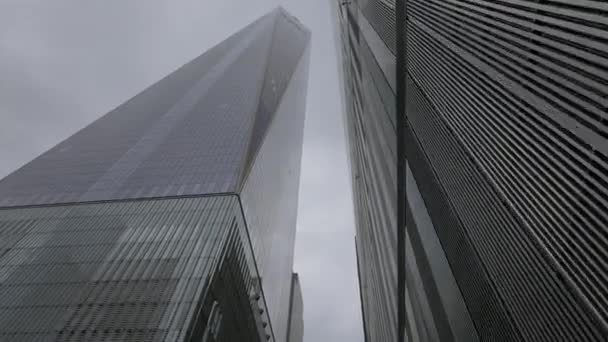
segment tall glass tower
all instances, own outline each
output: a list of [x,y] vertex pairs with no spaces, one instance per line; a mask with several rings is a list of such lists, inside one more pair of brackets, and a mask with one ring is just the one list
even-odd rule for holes
[[397,170],[396,61],[395,0],[331,0],[335,15],[340,72],[343,85],[343,92],[346,134],[348,142],[356,225],[356,248],[365,337],[368,342],[396,341],[398,320],[397,299]]
[[286,341],[290,305],[292,267],[309,57],[310,31],[279,7],[179,69],[0,181],[0,341]]
[[289,313],[288,337],[287,342],[303,342],[304,331],[303,312],[303,301],[300,283],[298,274],[294,273],[292,277],[291,288],[290,310]]

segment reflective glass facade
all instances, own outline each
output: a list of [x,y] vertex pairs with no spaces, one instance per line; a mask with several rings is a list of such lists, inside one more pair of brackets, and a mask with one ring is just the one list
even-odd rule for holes
[[276,330],[277,340],[285,340],[289,306],[289,298],[294,251],[297,213],[301,154],[302,150],[304,120],[310,48],[302,52],[300,60],[274,116],[241,191],[240,196],[265,290],[268,295],[268,303],[272,320],[279,326]]
[[[608,341],[608,243],[608,106],[608,39],[608,7],[602,1],[436,1],[406,0],[403,33],[407,69],[402,75],[405,100],[405,141],[407,156],[407,237],[411,250],[407,252],[407,338],[414,341],[461,340],[506,341]],[[415,269],[420,273],[421,290],[413,294],[417,280]]]
[[271,13],[184,66],[0,181],[0,206],[11,206],[204,194],[226,192],[237,192],[242,184],[301,56],[311,35],[289,16]]
[[[231,195],[195,198],[121,202],[0,210],[0,341],[185,341],[198,332],[193,322],[194,316],[209,316],[209,303],[216,301],[218,296],[210,285],[217,281],[228,254],[243,254],[230,274],[234,276],[239,273],[243,279],[236,283],[249,295],[256,293],[260,287],[238,198]],[[254,322],[253,306],[242,306],[249,309],[237,318],[240,324],[257,334],[255,326],[247,326],[248,320]],[[220,306],[227,312],[233,309],[231,303],[222,302]],[[262,299],[258,305],[265,307]]]
[[392,1],[332,1],[337,27],[340,72],[343,84],[346,134],[348,143],[355,213],[357,257],[365,334],[367,342],[382,341],[396,341],[398,320],[397,303],[397,168],[395,54],[395,9]]
[[310,32],[296,19],[279,7],[0,181],[0,341],[102,340],[125,341],[285,341],[287,332],[301,154],[308,73]]
[[303,342],[304,329],[303,312],[303,303],[302,292],[298,274],[294,273],[292,276],[291,289],[291,294],[289,316],[289,320],[288,333],[286,342]]

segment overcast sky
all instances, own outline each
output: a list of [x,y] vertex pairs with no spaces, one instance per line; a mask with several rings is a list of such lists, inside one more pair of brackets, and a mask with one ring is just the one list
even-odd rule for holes
[[305,313],[305,341],[363,341],[354,246],[354,224],[340,101],[333,30],[328,0],[100,0],[96,1],[36,0],[0,0],[0,179],[169,73],[280,4],[312,30],[312,52],[301,179],[296,257],[294,268],[300,275],[303,290]]

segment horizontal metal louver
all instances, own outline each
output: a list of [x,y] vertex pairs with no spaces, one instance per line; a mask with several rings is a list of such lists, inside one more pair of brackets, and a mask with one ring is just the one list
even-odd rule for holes
[[396,16],[395,7],[390,5],[387,1],[379,0],[371,0],[361,6],[361,10],[374,29],[386,45],[393,55],[396,55]]
[[333,1],[338,26],[340,57],[339,66],[343,78],[345,109],[345,121],[355,212],[357,254],[363,316],[366,338],[370,341],[392,341],[397,339],[397,310],[396,223],[396,123],[395,94],[388,80],[393,80],[394,74],[382,68],[377,53],[394,54],[396,41],[395,20],[395,10],[390,1],[353,1]]
[[[604,340],[608,334],[608,4],[597,1],[554,1],[408,0],[407,43],[408,73],[413,80],[407,94],[407,101],[415,101],[415,90],[430,104],[424,109],[408,110],[408,121],[436,177],[435,181],[445,188],[445,200],[452,204],[465,232],[475,248],[516,328],[525,339],[552,340]],[[448,134],[464,155],[446,154],[438,146],[441,134]],[[498,217],[483,222],[481,216],[466,223],[469,214],[487,216],[496,209]],[[456,171],[468,164],[471,172],[469,183]],[[521,268],[508,271],[508,265],[500,265],[500,259]],[[470,201],[485,198],[483,207]],[[440,124],[448,128],[442,133],[436,130]],[[503,244],[501,249],[490,249],[493,244]],[[509,260],[503,260],[503,253],[509,254]]]

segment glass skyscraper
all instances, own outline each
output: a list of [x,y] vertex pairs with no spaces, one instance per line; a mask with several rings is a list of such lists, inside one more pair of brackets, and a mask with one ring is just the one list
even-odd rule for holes
[[304,331],[303,308],[303,301],[300,283],[298,274],[294,273],[292,277],[291,288],[290,308],[289,315],[289,323],[287,337],[288,337],[287,342],[303,342]]
[[396,64],[395,0],[331,0],[334,11],[338,48],[338,66],[343,87],[344,112],[355,211],[357,260],[365,338],[369,342],[396,341],[398,337],[397,246],[397,165]]
[[403,9],[404,23],[401,31],[406,67],[401,74],[405,121],[407,215],[406,264],[406,338],[411,341],[608,341],[608,7],[605,1],[529,1],[407,0]]
[[311,33],[297,20],[279,7],[174,72],[0,181],[0,341],[286,341],[292,294],[292,267]]

